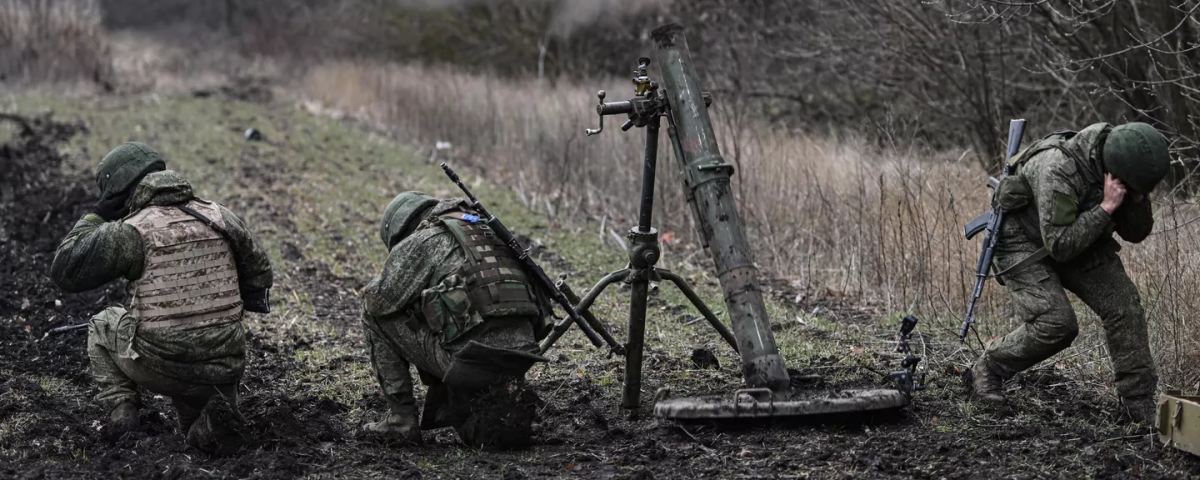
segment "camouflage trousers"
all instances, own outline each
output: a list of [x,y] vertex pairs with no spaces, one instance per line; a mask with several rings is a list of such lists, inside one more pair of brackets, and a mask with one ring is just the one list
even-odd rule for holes
[[[1122,398],[1137,398],[1155,394],[1157,386],[1157,374],[1149,346],[1145,315],[1137,289],[1125,271],[1123,264],[1115,252],[1090,252],[1086,260],[1059,264],[1038,262],[1005,275],[1003,279],[1011,295],[1016,318],[1024,322],[1017,329],[992,343],[984,353],[990,367],[1004,378],[1031,367],[1070,346],[1078,333],[1077,318],[1065,291],[1071,291],[1099,316],[1113,366],[1117,391]],[[1015,264],[1029,254],[1025,252],[997,252],[995,263],[1000,271]]]
[[454,355],[471,340],[494,347],[530,351],[536,351],[532,323],[528,320],[495,320],[486,322],[472,329],[453,341],[443,345],[441,334],[434,332],[422,322],[408,322],[408,317],[378,320],[364,313],[363,322],[370,358],[378,381],[392,413],[410,417],[416,415],[416,404],[413,392],[414,385],[409,367],[414,365],[426,384],[436,384],[442,380],[454,359]]
[[92,317],[89,324],[88,349],[93,377],[101,389],[94,399],[108,412],[123,402],[128,401],[140,405],[137,386],[171,398],[178,415],[179,427],[184,434],[199,415],[210,398],[216,395],[225,396],[236,410],[237,402],[237,384],[211,385],[193,383],[163,375],[132,349],[138,322],[122,308],[112,306]]

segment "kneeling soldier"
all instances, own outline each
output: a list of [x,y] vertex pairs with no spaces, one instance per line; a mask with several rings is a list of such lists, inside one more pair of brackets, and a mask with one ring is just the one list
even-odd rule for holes
[[235,449],[244,439],[243,419],[237,409],[237,387],[245,367],[245,331],[241,322],[244,310],[267,313],[272,274],[267,254],[238,217],[218,204],[196,198],[189,183],[177,173],[166,169],[160,154],[142,143],[125,143],[104,156],[97,169],[97,183],[102,194],[95,211],[82,217],[59,246],[52,267],[52,278],[64,291],[79,292],[97,288],[120,277],[129,280],[129,308],[111,307],[90,319],[88,348],[93,376],[101,388],[96,400],[109,412],[110,427],[121,433],[138,427],[138,386],[170,398],[176,410],[180,431],[191,445],[211,453]]
[[[421,430],[452,426],[465,444],[489,448],[521,448],[529,445],[537,396],[523,386],[525,371],[546,358],[537,355],[539,334],[546,332],[545,316],[551,311],[543,295],[529,281],[513,253],[488,230],[461,199],[438,200],[419,192],[405,192],[396,197],[385,209],[380,236],[390,251],[380,275],[363,290],[364,322],[372,363],[391,412],[381,421],[365,425],[365,431],[390,435],[403,442],[422,443]],[[410,365],[416,366],[421,378],[429,388],[418,428]]]
[[1166,138],[1149,124],[1133,123],[1117,126],[1099,122],[1080,131],[1054,134],[1033,144],[1013,160],[1018,172],[1003,181],[998,200],[1006,213],[1001,229],[994,262],[998,275],[1012,295],[1015,314],[1024,324],[990,345],[973,367],[975,396],[989,402],[1003,401],[1003,380],[1046,359],[1071,345],[1078,332],[1077,320],[1066,291],[1074,293],[1100,317],[1114,369],[1116,388],[1131,420],[1148,423],[1153,418],[1157,376],[1148,341],[1146,319],[1136,286],[1129,278],[1118,255],[1120,246],[1112,236],[1113,231],[1132,244],[1142,242],[1152,230],[1153,218],[1149,194],[1167,174],[1170,163]]

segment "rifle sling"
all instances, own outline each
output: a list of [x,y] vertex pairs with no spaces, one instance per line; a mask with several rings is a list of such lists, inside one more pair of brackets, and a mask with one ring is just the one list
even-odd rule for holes
[[1024,258],[1015,264],[1001,271],[995,273],[992,277],[999,277],[1008,273],[1025,267],[1046,258],[1049,254],[1048,250],[1043,246],[1028,256]]
[[229,233],[223,228],[199,212],[189,207],[180,204],[177,208],[187,214],[199,220],[220,235],[226,241],[235,264],[235,268],[240,269],[242,266],[242,260],[238,254],[235,241]]

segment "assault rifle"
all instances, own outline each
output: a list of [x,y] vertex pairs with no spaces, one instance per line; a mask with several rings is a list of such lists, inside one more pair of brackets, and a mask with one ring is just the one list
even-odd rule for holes
[[86,329],[89,325],[88,321],[84,323],[63,326],[52,329],[46,332],[42,338],[38,340],[39,342],[51,336],[55,336],[71,332]]
[[501,221],[489,212],[461,181],[459,177],[444,161],[440,166],[448,176],[464,193],[468,198],[472,207],[480,216],[483,221],[493,232],[496,236],[510,248],[536,283],[542,287],[579,327],[589,339],[594,346],[599,347],[603,345],[602,340],[586,321],[580,315],[562,292],[558,289],[545,272],[529,255],[529,249],[524,247],[520,243]]
[[975,284],[967,310],[959,331],[960,341],[964,341],[968,331],[975,321],[974,312],[990,270],[999,235],[998,231],[1003,222],[1003,213],[998,202],[1000,184],[1010,173],[1010,164],[1012,159],[1018,152],[1025,128],[1025,119],[1014,119],[1010,121],[1007,150],[1004,165],[1000,178],[989,177],[987,184],[993,191],[990,210],[972,220],[964,226],[964,237],[969,240],[986,229],[982,250],[976,265]]

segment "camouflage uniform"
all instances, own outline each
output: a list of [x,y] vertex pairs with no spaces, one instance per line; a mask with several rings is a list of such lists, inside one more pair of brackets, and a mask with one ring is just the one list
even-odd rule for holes
[[[427,203],[398,216],[397,225],[418,221],[419,225],[402,234],[387,231],[388,222],[385,217],[383,239],[391,248],[382,271],[363,291],[363,322],[373,367],[393,417],[408,422],[417,415],[410,366],[415,366],[424,383],[430,385],[420,429],[455,426],[465,442],[478,445],[488,443],[463,430],[469,397],[480,395],[480,387],[500,381],[499,377],[486,371],[474,370],[465,378],[446,378],[458,359],[479,353],[478,346],[497,350],[484,352],[480,360],[503,362],[502,357],[528,358],[528,363],[519,362],[512,370],[512,376],[519,377],[536,361],[545,360],[537,356],[539,335],[546,327],[542,313],[484,319],[464,293],[466,275],[462,272],[468,260],[460,243],[439,217],[456,212],[468,212],[467,204],[459,199],[436,201],[430,199]],[[464,382],[472,384],[471,388],[453,389]],[[419,442],[419,432],[414,432],[411,440]]]
[[[181,431],[187,434],[210,398],[220,396],[236,408],[237,386],[245,367],[245,331],[241,322],[243,297],[265,303],[267,290],[272,284],[272,271],[266,252],[236,215],[215,204],[203,203],[209,213],[219,213],[219,220],[233,242],[224,251],[231,252],[236,260],[236,286],[226,308],[208,322],[172,328],[149,328],[141,317],[136,295],[131,300],[130,312],[118,306],[106,309],[90,319],[88,348],[93,376],[100,386],[96,401],[109,412],[122,405],[138,405],[137,385],[171,398],[177,410]],[[95,212],[82,217],[58,247],[51,271],[52,279],[66,292],[80,292],[96,288],[119,278],[129,279],[131,288],[154,279],[143,277],[149,263],[147,239],[130,220],[140,212],[158,206],[199,205],[188,182],[175,172],[161,169],[161,164],[132,183],[121,210],[132,212],[121,221],[107,221]],[[101,179],[102,203],[114,195]],[[212,234],[214,244],[227,245],[225,241]],[[261,311],[266,305],[258,305],[254,311]]]
[[[978,363],[1005,379],[1048,358],[1072,344],[1078,333],[1076,316],[1065,291],[1073,292],[1100,317],[1115,372],[1115,382],[1119,395],[1127,401],[1143,401],[1156,392],[1157,377],[1148,342],[1146,320],[1137,288],[1127,275],[1118,253],[1121,247],[1111,235],[1115,232],[1128,242],[1137,243],[1145,239],[1153,227],[1151,200],[1147,197],[1136,203],[1130,196],[1110,215],[1102,207],[1105,168],[1100,155],[1104,140],[1113,127],[1102,123],[1089,126],[1060,144],[1062,148],[1037,149],[1031,145],[1034,155],[1021,160],[1015,181],[1025,199],[1001,198],[1017,205],[1002,226],[994,260],[996,271],[1003,272],[1043,248],[1049,257],[1002,274],[1001,279],[1011,294],[1016,317],[1024,324],[989,346]],[[1007,180],[1001,192],[1011,191]]]

